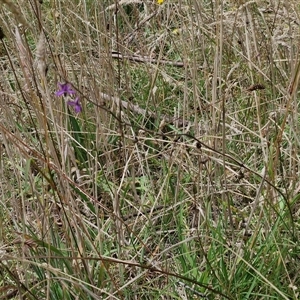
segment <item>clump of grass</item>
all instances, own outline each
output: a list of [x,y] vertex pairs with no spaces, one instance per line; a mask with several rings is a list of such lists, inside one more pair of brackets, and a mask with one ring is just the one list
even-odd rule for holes
[[[299,39],[299,9],[295,1],[288,6],[253,2],[233,3],[188,1],[175,2],[166,0],[161,3],[147,1],[82,1],[78,4],[34,1],[23,3],[2,1],[11,13],[1,14],[1,68],[3,75],[0,82],[1,101],[0,132],[1,143],[0,262],[0,291],[6,298],[57,299],[298,299],[299,188],[298,183],[298,96],[299,68],[297,44]],[[14,5],[21,5],[17,14]]]

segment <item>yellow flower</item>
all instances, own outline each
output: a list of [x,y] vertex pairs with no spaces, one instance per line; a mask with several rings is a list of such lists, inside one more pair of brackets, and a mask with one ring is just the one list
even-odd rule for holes
[[179,30],[180,29],[176,28],[171,32],[176,35],[179,34]]
[[165,1],[163,0],[157,0],[157,4],[159,4],[159,5],[163,3]]

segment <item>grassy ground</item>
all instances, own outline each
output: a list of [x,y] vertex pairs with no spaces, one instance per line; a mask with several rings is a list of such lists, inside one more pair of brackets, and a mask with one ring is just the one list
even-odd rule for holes
[[[112,1],[1,0],[0,21],[1,32],[0,123],[0,299],[292,299],[299,299],[299,242],[300,186],[299,181],[300,143],[298,82],[300,77],[299,43],[300,7],[297,1],[227,1],[194,0],[136,1],[132,0]],[[71,95],[59,89],[67,82]]]

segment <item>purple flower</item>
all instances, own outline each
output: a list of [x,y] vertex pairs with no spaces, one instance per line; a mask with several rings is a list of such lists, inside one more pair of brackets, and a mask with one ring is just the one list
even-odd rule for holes
[[63,96],[61,95],[65,96],[69,94],[69,95],[77,93],[72,89],[72,88],[71,84],[67,83],[58,83],[58,85],[60,89],[56,92],[55,93],[56,96]]
[[79,97],[75,97],[77,98],[73,101],[68,101],[67,103],[68,105],[73,107],[76,113],[80,113],[82,111],[82,107],[80,103],[79,102],[80,98],[79,100]]

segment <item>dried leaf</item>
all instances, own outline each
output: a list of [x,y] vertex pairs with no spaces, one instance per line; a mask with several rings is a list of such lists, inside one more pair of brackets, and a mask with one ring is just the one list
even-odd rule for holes
[[265,89],[265,86],[262,84],[254,84],[247,88],[248,89],[246,90],[251,92],[257,90],[261,90]]

